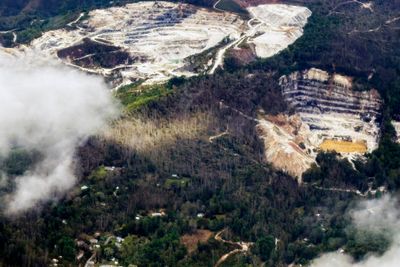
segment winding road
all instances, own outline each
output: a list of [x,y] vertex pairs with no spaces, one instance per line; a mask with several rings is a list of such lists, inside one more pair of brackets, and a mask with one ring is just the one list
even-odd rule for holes
[[233,255],[240,253],[246,253],[248,252],[250,248],[254,243],[250,242],[245,242],[239,241],[241,242],[236,242],[225,240],[221,237],[222,233],[227,229],[223,229],[216,234],[214,238],[218,241],[227,244],[237,246],[238,248],[231,251],[225,254],[218,260],[214,266],[214,267],[218,267],[230,257]]
[[377,189],[372,189],[372,188],[371,184],[368,189],[365,193],[363,193],[359,190],[355,189],[349,189],[333,187],[328,188],[319,186],[314,183],[314,184],[303,183],[304,185],[313,187],[314,188],[318,190],[325,191],[337,192],[350,193],[355,194],[361,197],[367,197],[371,194],[372,195],[376,195],[378,192],[385,193],[387,189],[385,187],[381,187]]
[[0,30],[0,34],[3,34],[12,33],[13,37],[13,43],[16,43],[17,39],[17,34],[15,33],[16,29],[11,29],[13,30],[1,31]]
[[85,13],[80,13],[80,16],[79,14],[78,18],[71,22],[66,25],[71,27],[75,24],[83,17]]
[[[235,46],[236,49],[240,43],[247,38],[250,37],[254,36],[257,32],[258,28],[262,25],[267,24],[261,20],[257,17],[253,17],[247,22],[247,26],[249,27],[248,31],[243,34],[239,39],[234,40],[223,47],[217,52],[214,62],[213,66],[208,73],[210,74],[214,74],[216,70],[219,66],[223,66],[223,64],[224,56],[227,50],[234,46]],[[219,0],[214,4],[213,8],[218,11],[224,11],[216,7],[221,0]],[[254,26],[251,22],[257,20],[261,23]],[[254,16],[254,14],[251,15]]]
[[215,2],[213,6],[214,9],[222,12],[226,12],[225,11],[216,7],[219,3],[221,0],[219,0]]
[[214,140],[219,138],[225,135],[229,134],[228,127],[227,128],[224,132],[223,132],[216,135],[212,136],[209,137],[209,142],[212,143],[213,143]]

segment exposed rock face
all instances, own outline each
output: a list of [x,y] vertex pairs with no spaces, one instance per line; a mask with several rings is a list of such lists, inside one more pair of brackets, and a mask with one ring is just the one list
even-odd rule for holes
[[356,115],[361,119],[371,119],[376,116],[379,112],[381,101],[378,92],[374,90],[358,92],[352,90],[352,78],[336,74],[330,75],[326,72],[316,69],[311,69],[303,72],[295,72],[288,76],[281,77],[280,82],[282,88],[282,92],[284,97],[290,105],[294,107],[297,112],[312,114],[320,114],[339,113]]
[[[336,74],[330,74],[320,69],[310,69],[302,72],[295,72],[287,76],[281,77],[280,81],[283,97],[297,114],[291,117],[285,116],[283,122],[270,117],[264,118],[258,127],[264,128],[261,136],[265,140],[266,154],[266,159],[279,168],[284,169],[298,177],[307,169],[314,160],[319,150],[333,150],[340,153],[346,157],[351,157],[369,152],[376,148],[379,135],[379,130],[376,119],[380,112],[381,100],[377,91],[373,90],[360,92],[352,90],[352,78]],[[281,130],[283,125],[292,125],[293,118],[298,118],[297,130],[276,131],[278,126]],[[292,146],[296,145],[296,149],[282,149],[282,147]],[[285,162],[284,168],[274,161]],[[281,143],[281,148],[272,144]],[[289,164],[290,160],[296,164]]]
[[280,80],[283,95],[286,100],[295,110],[300,116],[303,122],[307,123],[312,133],[315,145],[319,146],[324,139],[328,139],[348,141],[365,141],[367,145],[367,150],[371,151],[377,147],[377,139],[379,135],[378,125],[376,123],[376,118],[379,113],[381,102],[378,92],[374,90],[358,92],[352,90],[352,78],[336,74],[330,75],[328,73],[315,69],[311,69],[303,72],[295,72],[288,76],[283,76]]
[[[47,32],[41,37],[32,41],[29,46],[21,46],[14,50],[14,54],[31,52],[46,57],[61,59],[64,63],[87,72],[100,74],[113,81],[114,86],[125,84],[141,79],[148,83],[163,82],[174,76],[190,76],[209,69],[214,70],[223,64],[224,54],[229,49],[237,49],[239,44],[249,41],[254,44],[257,57],[267,57],[277,53],[295,41],[302,33],[302,29],[311,13],[307,8],[287,5],[264,5],[249,8],[253,17],[248,23],[237,15],[227,12],[219,12],[186,4],[181,4],[165,2],[139,2],[118,7],[90,11],[86,20],[80,21],[84,13],[75,21],[69,23],[67,28]],[[202,65],[195,68],[191,66],[190,58],[196,58],[197,63]]]

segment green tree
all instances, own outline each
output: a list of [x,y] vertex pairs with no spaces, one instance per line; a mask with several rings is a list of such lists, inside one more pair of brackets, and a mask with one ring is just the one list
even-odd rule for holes
[[268,236],[262,237],[257,240],[255,246],[255,250],[256,254],[258,254],[263,261],[265,261],[269,260],[275,248],[275,239],[273,236],[269,235]]
[[57,251],[59,255],[63,256],[64,259],[71,262],[75,261],[76,249],[74,240],[70,237],[64,236],[57,242]]

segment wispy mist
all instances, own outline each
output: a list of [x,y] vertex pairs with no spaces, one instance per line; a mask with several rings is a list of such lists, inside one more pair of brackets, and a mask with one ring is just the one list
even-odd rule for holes
[[383,234],[392,238],[392,244],[388,250],[382,255],[367,255],[365,259],[360,262],[356,262],[348,255],[336,253],[328,253],[315,260],[310,266],[314,267],[375,267],[379,266],[386,267],[395,267],[400,266],[399,262],[400,248],[400,211],[398,208],[398,199],[387,195],[380,199],[364,201],[359,204],[359,207],[351,212],[353,223],[358,230],[379,234]]
[[56,198],[74,185],[76,179],[74,175],[73,166],[75,149],[91,135],[95,134],[104,127],[106,127],[108,121],[118,115],[118,108],[102,79],[82,73],[53,62],[47,62],[33,56],[27,56],[17,59],[10,57],[0,52],[0,157],[6,157],[15,146],[21,147],[27,150],[35,150],[40,152],[43,156],[40,162],[21,176],[15,178],[16,188],[13,193],[5,196],[6,212],[11,213],[17,213],[33,207],[39,203],[46,200]]

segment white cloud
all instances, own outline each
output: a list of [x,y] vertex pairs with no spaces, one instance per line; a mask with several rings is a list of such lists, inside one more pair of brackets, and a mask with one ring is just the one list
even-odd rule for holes
[[82,73],[54,62],[43,61],[35,56],[27,56],[17,59],[0,52],[0,156],[6,157],[14,145],[29,149],[39,150],[43,155],[43,160],[37,164],[23,175],[16,178],[16,191],[4,198],[7,202],[7,213],[17,213],[33,207],[40,202],[54,198],[72,187],[75,182],[73,167],[75,149],[91,135],[95,134],[107,125],[108,121],[118,115],[118,108],[102,79]]
[[352,217],[354,226],[360,230],[366,230],[375,233],[383,233],[393,238],[391,247],[381,256],[375,255],[370,255],[360,262],[356,262],[348,255],[336,253],[327,253],[312,262],[311,267],[375,267],[379,266],[386,267],[396,267],[400,266],[399,260],[400,250],[400,210],[397,208],[398,202],[397,198],[393,198],[387,195],[380,199],[364,201],[360,203],[358,208],[354,210],[350,213]]

